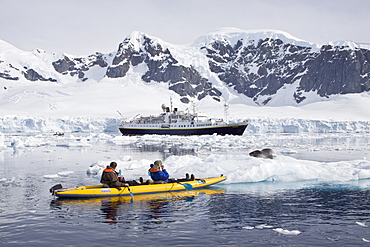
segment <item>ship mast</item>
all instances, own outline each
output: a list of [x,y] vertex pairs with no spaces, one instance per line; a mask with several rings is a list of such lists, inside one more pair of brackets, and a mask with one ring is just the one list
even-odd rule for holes
[[170,112],[172,112],[172,105],[173,107],[172,102],[172,97],[170,97]]
[[196,106],[194,101],[192,101],[193,115],[195,115],[196,111]]
[[228,123],[228,119],[229,111],[228,113],[229,108],[229,104],[225,102],[224,107],[224,112],[225,122]]
[[193,117],[197,118],[196,119],[196,121],[199,121],[198,114],[196,114],[196,105],[194,101],[191,101],[193,113]]

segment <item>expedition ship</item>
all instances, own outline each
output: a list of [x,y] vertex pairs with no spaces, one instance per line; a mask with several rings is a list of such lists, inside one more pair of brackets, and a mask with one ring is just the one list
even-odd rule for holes
[[[163,103],[162,108],[163,112],[157,116],[148,116],[144,117],[138,115],[132,119],[122,121],[119,125],[119,129],[122,135],[143,135],[147,134],[166,135],[210,135],[214,134],[223,135],[242,135],[248,124],[247,120],[235,123],[229,123],[221,119],[216,119],[208,118],[206,114],[200,113],[194,113],[192,114],[188,112],[180,111],[176,108],[172,110]],[[225,103],[225,110],[227,106]]]

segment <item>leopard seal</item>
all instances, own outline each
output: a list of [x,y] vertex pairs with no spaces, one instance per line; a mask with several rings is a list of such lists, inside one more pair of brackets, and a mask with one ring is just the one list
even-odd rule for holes
[[264,148],[266,149],[259,150],[255,150],[249,153],[250,156],[259,158],[263,158],[274,159],[276,156],[275,152],[272,149],[268,148]]

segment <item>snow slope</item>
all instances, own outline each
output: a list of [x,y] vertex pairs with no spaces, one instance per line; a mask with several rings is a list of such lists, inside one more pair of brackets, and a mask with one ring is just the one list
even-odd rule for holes
[[[89,132],[102,131],[118,131],[116,127],[122,117],[133,117],[139,113],[143,115],[154,115],[159,114],[163,103],[168,104],[171,96],[174,106],[184,110],[192,105],[181,104],[178,95],[166,89],[166,85],[155,83],[148,85],[138,80],[103,80],[99,83],[93,82],[62,84],[54,84],[47,82],[36,82],[30,83],[20,82],[16,85],[11,85],[11,90],[1,87],[0,110],[0,132],[26,132],[85,131]],[[303,106],[290,106],[272,107],[243,104],[241,99],[233,99],[230,103],[228,120],[250,119],[251,123],[247,130],[251,132],[291,132],[369,132],[370,111],[367,109],[370,104],[370,93],[363,93],[354,95],[338,95],[330,100],[314,102]],[[224,117],[223,102],[217,102],[208,98],[196,103],[197,110],[204,112],[211,116],[218,117]]]

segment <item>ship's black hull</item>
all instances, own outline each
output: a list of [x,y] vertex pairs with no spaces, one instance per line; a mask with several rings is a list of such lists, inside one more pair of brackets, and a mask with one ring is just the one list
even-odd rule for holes
[[178,129],[180,128],[174,129],[168,128],[158,129],[130,128],[126,128],[120,127],[119,129],[122,135],[143,135],[147,134],[160,135],[211,135],[215,134],[222,135],[242,135],[248,124],[244,124],[242,125],[232,125],[216,127],[198,128],[184,128]]

